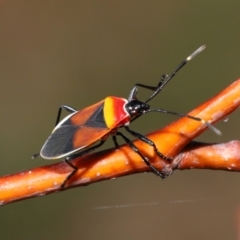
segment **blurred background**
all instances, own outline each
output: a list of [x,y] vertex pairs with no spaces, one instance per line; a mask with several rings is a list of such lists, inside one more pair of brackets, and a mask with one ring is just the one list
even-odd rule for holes
[[[55,162],[40,159],[31,160],[31,154],[38,152],[53,128],[58,108],[62,104],[67,104],[77,109],[83,108],[99,101],[110,95],[127,97],[132,86],[138,82],[156,86],[162,74],[171,72],[179,63],[199,46],[206,44],[208,48],[185,67],[152,102],[151,106],[186,113],[222,90],[240,76],[240,17],[239,13],[240,1],[189,1],[50,1],[11,1],[1,0],[0,5],[0,100],[1,157],[0,175],[12,174]],[[2,239],[161,239],[238,239],[238,216],[240,209],[240,173],[204,170],[193,170],[189,171],[176,171],[170,177],[163,181],[151,173],[135,175],[102,182],[39,198],[30,199],[1,207],[0,228]],[[220,137],[209,131],[201,135],[198,140],[209,142],[225,142],[239,138],[239,126],[240,112],[237,111],[230,116],[228,123],[221,122],[216,125],[224,134]],[[177,118],[162,114],[145,115],[132,125],[132,129],[145,133],[158,129]],[[149,92],[143,90],[138,97],[145,99]],[[113,143],[109,140],[103,148],[113,147]]]

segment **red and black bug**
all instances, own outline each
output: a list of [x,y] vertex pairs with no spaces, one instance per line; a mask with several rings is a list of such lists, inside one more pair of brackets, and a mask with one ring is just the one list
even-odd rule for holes
[[[43,146],[40,152],[40,156],[45,159],[56,159],[65,158],[66,163],[72,167],[73,169],[72,173],[66,178],[62,185],[63,188],[66,183],[76,172],[79,169],[71,163],[71,160],[77,157],[82,156],[99,147],[103,144],[111,134],[115,145],[118,148],[117,137],[118,136],[122,137],[126,142],[143,160],[152,170],[156,174],[162,178],[166,177],[165,174],[157,170],[139,150],[129,138],[119,131],[119,128],[125,128],[126,131],[135,137],[152,146],[157,155],[163,159],[171,161],[171,157],[164,156],[157,148],[153,141],[152,141],[143,135],[130,129],[129,124],[145,113],[154,112],[158,112],[167,113],[190,118],[197,121],[201,121],[217,133],[219,135],[219,131],[210,124],[202,119],[195,117],[161,109],[151,109],[147,103],[157,95],[163,88],[187,62],[194,58],[199,53],[206,48],[205,46],[201,46],[183,61],[181,63],[171,75],[163,75],[157,86],[150,86],[137,83],[132,89],[128,98],[129,99],[120,98],[111,96],[93,105],[78,111],[66,105],[62,105],[59,109],[55,128]],[[145,101],[138,100],[137,93],[139,87],[152,90],[153,94]],[[63,109],[71,113],[61,121],[60,120],[62,108]]]

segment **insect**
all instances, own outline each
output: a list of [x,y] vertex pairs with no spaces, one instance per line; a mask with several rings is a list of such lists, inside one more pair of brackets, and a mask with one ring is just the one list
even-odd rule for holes
[[[205,46],[201,46],[183,61],[180,64],[170,75],[163,75],[160,80],[157,86],[150,86],[136,83],[130,92],[128,99],[111,96],[107,97],[103,100],[93,105],[78,111],[71,107],[63,104],[59,109],[57,116],[55,128],[43,146],[39,154],[34,154],[35,157],[39,155],[45,159],[56,159],[65,158],[65,162],[72,167],[73,171],[68,176],[60,187],[64,187],[67,181],[75,174],[78,169],[71,161],[71,160],[84,155],[94,150],[104,144],[104,143],[111,134],[115,146],[118,147],[117,136],[122,137],[125,141],[142,159],[152,170],[154,173],[162,178],[166,177],[164,173],[161,172],[157,169],[149,162],[148,158],[143,155],[130,139],[122,133],[118,131],[120,127],[123,128],[129,133],[135,137],[152,146],[156,154],[161,158],[168,161],[172,161],[172,158],[163,155],[152,141],[142,134],[132,130],[129,128],[129,124],[142,115],[151,112],[156,112],[167,113],[189,118],[203,123],[218,134],[220,134],[220,132],[205,120],[191,116],[161,109],[151,109],[147,103],[156,96],[184,65],[205,49]],[[153,91],[149,98],[145,101],[140,101],[137,97],[137,93],[139,87]],[[66,117],[60,121],[62,109],[63,109],[71,113]]]

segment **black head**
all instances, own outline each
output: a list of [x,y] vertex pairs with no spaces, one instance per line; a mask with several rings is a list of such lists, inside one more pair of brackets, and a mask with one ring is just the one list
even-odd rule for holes
[[150,106],[147,104],[138,100],[134,99],[130,101],[126,104],[126,106],[125,107],[127,112],[128,112],[131,117],[135,117],[143,114],[146,110],[150,109]]

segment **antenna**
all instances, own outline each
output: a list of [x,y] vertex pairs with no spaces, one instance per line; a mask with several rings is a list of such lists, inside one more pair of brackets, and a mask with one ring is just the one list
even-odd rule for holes
[[[134,88],[132,90],[130,94],[129,99],[130,100],[134,99],[135,96],[136,98],[137,90],[137,86],[140,86],[144,88],[149,89],[154,91],[152,95],[144,102],[146,104],[158,94],[171,79],[175,76],[177,72],[191,60],[200,53],[206,48],[206,45],[203,45],[196,50],[192,53],[184,60],[180,63],[178,67],[168,76],[169,75],[163,75],[157,87],[153,87],[141,84],[136,84]],[[171,114],[175,115],[189,118],[201,122],[218,135],[221,135],[221,131],[216,128],[210,123],[209,122],[197,117],[195,117],[188,115],[175,112],[169,111],[162,109],[149,109],[142,112],[144,113],[155,112],[159,112]],[[131,120],[131,122],[137,119],[137,118],[142,115],[138,115]]]
[[206,48],[206,45],[203,45],[196,50],[183,61],[179,64],[179,65],[169,76],[164,74],[160,82],[158,87],[154,92],[145,102],[146,103],[148,102],[156,96],[164,87],[176,74],[178,71],[197,55],[201,52]]
[[178,116],[185,117],[192,119],[196,121],[198,121],[205,125],[216,134],[218,135],[222,135],[221,131],[219,130],[210,123],[209,122],[204,120],[200,118],[185,114],[174,112],[162,109],[149,109],[144,112],[145,113],[154,112],[158,112],[170,114]]

